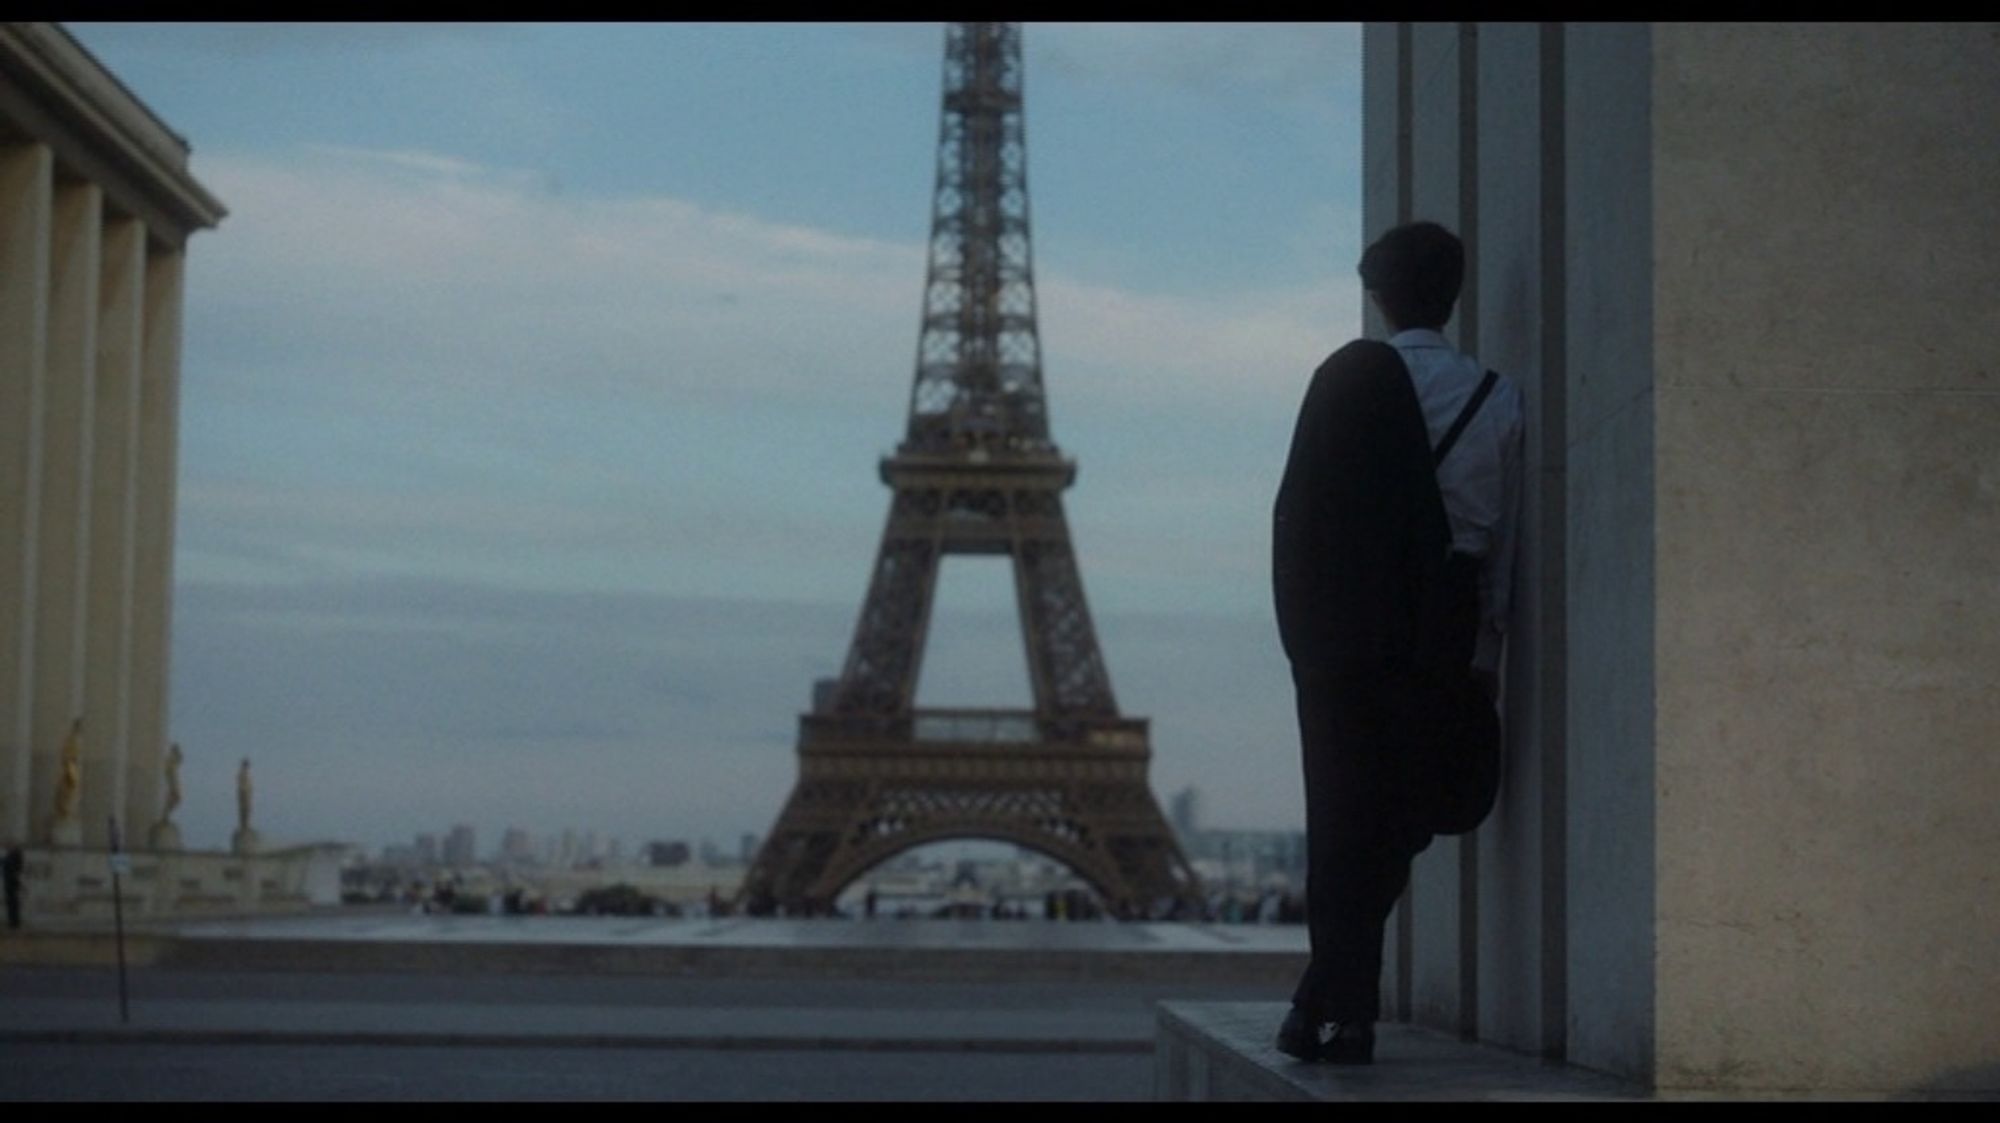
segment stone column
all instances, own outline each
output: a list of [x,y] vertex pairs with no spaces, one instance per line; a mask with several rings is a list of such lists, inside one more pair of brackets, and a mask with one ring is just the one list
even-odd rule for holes
[[44,390],[53,158],[47,146],[31,143],[0,145],[0,842],[13,837],[27,843],[48,817],[47,800],[33,801],[30,785],[32,755],[32,666],[40,493],[42,400]]
[[1564,997],[1562,718],[1566,705],[1562,656],[1564,475],[1561,100],[1560,27],[1522,23],[1480,24],[1473,119],[1478,133],[1476,251],[1471,262],[1479,323],[1478,358],[1509,377],[1522,392],[1525,419],[1523,503],[1502,694],[1506,767],[1498,806],[1477,833],[1478,1038],[1530,1053],[1561,1057],[1566,1016]]
[[[55,783],[54,754],[82,709],[86,578],[89,552],[89,500],[101,258],[102,190],[81,180],[57,179],[54,197],[43,418],[43,444],[33,680],[33,743],[38,761],[31,782],[31,800],[46,800]],[[85,790],[109,780],[85,767]]]
[[91,544],[88,586],[84,781],[82,807],[86,845],[105,845],[109,815],[124,810],[126,747],[129,731],[129,694],[134,503],[138,425],[141,318],[145,256],[145,230],[139,220],[121,217],[108,222],[104,231],[91,511]]
[[184,252],[154,244],[148,250],[145,275],[133,591],[132,709],[126,810],[127,838],[135,840],[158,818],[162,800],[164,754],[169,739],[171,603],[177,487],[177,445]]
[[[1464,236],[1461,198],[1463,85],[1460,65],[1466,45],[1462,24],[1418,23],[1411,28],[1409,63],[1411,71],[1409,216],[1403,221],[1434,220]],[[1411,1018],[1421,1024],[1458,1031],[1474,997],[1464,985],[1461,939],[1466,910],[1463,889],[1466,850],[1461,838],[1440,837],[1414,862],[1407,904],[1415,922],[1410,950]],[[1463,297],[1445,332],[1457,345],[1469,345],[1470,302]],[[1474,255],[1475,240],[1467,238],[1468,264]]]
[[1575,1062],[1645,1080],[1651,1077],[1655,1011],[1654,626],[1654,544],[1653,251],[1649,26],[1626,24],[1567,24],[1564,41],[1565,315],[1565,628],[1567,692],[1565,741],[1568,1018],[1566,1056]]
[[[1407,210],[1406,177],[1401,170],[1407,158],[1406,70],[1401,49],[1411,30],[1406,23],[1368,22],[1363,29],[1363,224],[1362,239],[1364,245],[1405,220]],[[1381,1010],[1386,1019],[1404,1020],[1409,1017],[1411,983],[1408,952],[1413,938],[1413,919],[1406,895],[1388,924],[1384,943]],[[1387,335],[1380,313],[1364,295],[1361,309],[1364,335],[1383,340]]]

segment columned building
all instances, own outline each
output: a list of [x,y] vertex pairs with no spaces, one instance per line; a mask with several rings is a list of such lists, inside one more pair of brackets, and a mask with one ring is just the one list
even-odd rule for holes
[[190,233],[217,224],[225,208],[187,172],[189,146],[62,29],[49,23],[0,23],[0,838],[33,847],[50,844],[63,743],[75,718],[83,718],[78,846],[101,849],[115,815],[129,848],[141,848],[161,809],[163,757],[169,740],[168,673],[184,256]]
[[1380,23],[1364,31],[1364,235],[1416,218],[1443,221],[1466,239],[1467,287],[1449,333],[1492,367],[1517,377],[1527,398],[1528,515],[1504,694],[1509,752],[1501,806],[1476,833],[1438,840],[1421,858],[1392,936],[1386,1007],[1413,1021],[1653,1083],[1663,1091],[2000,1092],[2000,412],[2000,31],[1993,25],[1857,25]]

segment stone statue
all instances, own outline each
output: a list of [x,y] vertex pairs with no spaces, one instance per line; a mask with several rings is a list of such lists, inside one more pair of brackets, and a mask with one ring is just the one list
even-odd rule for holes
[[249,759],[243,758],[237,776],[237,797],[239,816],[239,831],[250,832],[252,798],[252,784]]
[[81,782],[81,734],[83,719],[79,717],[73,720],[72,728],[61,749],[60,766],[55,799],[55,816],[58,821],[73,821],[77,816]]
[[149,843],[151,849],[157,851],[177,851],[181,849],[180,835],[177,827],[172,821],[172,816],[182,799],[179,772],[183,759],[182,751],[177,743],[171,743],[164,763],[166,787],[165,803],[158,821],[150,828]]
[[237,792],[239,827],[232,835],[232,852],[245,855],[256,853],[261,845],[256,831],[251,828],[252,786],[249,759],[243,758],[237,776]]
[[179,770],[184,757],[178,743],[171,743],[165,762],[165,771],[166,791],[165,804],[160,817],[162,823],[170,822],[174,811],[181,804],[182,796],[179,777]]

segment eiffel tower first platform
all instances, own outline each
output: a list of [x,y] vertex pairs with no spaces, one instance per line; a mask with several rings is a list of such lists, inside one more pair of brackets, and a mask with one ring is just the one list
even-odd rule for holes
[[[828,911],[841,891],[875,864],[917,845],[946,839],[989,838],[1028,847],[1063,863],[1096,889],[1114,916],[1135,918],[1200,899],[1200,888],[1147,783],[1150,745],[1146,719],[1120,716],[1088,611],[1061,499],[1076,470],[1049,439],[1031,267],[1019,27],[1002,22],[948,25],[936,191],[918,354],[906,438],[879,469],[894,495],[870,585],[841,676],[816,684],[813,711],[800,717],[798,781],[746,878],[741,900],[751,913],[813,914]],[[949,553],[1011,557],[1034,709],[917,710],[914,700],[940,560]]]

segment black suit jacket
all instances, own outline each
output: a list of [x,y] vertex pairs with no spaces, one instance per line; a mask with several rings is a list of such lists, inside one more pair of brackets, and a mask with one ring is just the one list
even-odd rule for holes
[[1358,340],[1333,353],[1315,372],[1302,404],[1274,510],[1273,579],[1278,624],[1284,651],[1295,667],[1362,675],[1410,669],[1424,660],[1436,606],[1426,603],[1450,549],[1449,527],[1436,485],[1429,437],[1408,371],[1397,352],[1387,343]]
[[1395,762],[1395,806],[1371,809],[1405,834],[1408,850],[1420,850],[1431,834],[1474,830],[1494,805],[1501,773],[1500,730],[1494,709],[1468,671],[1479,616],[1475,564],[1452,560],[1450,534],[1421,407],[1401,357],[1387,344],[1357,340],[1333,354],[1315,373],[1303,402],[1274,512],[1274,588],[1281,639],[1303,689],[1322,690],[1344,677],[1376,701],[1387,724],[1344,740],[1361,757]]

